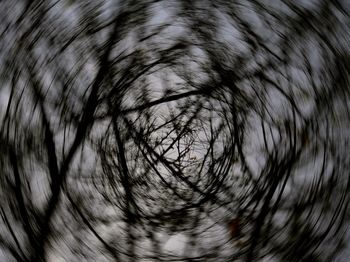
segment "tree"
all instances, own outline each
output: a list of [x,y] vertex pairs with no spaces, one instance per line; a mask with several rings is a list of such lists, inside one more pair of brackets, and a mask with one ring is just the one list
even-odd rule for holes
[[[345,2],[320,0],[315,2],[281,0],[271,1],[83,1],[20,1],[4,0],[1,12],[0,87],[1,108],[0,203],[1,219],[0,242],[4,261],[263,261],[335,261],[345,247],[349,197],[348,154],[349,98],[349,7]],[[168,243],[175,237],[186,243],[177,250]]]

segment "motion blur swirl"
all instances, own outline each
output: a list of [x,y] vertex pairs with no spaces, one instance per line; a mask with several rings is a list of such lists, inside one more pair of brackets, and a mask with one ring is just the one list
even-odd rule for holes
[[350,4],[345,0],[271,0],[201,1],[173,0],[104,1],[44,0],[26,1],[2,0],[0,15],[0,261],[236,261],[348,261],[350,234],[347,230],[350,220],[350,157],[348,153],[350,138]]

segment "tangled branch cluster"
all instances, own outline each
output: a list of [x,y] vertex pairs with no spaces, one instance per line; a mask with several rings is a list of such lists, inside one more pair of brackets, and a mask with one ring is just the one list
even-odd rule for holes
[[4,0],[0,12],[0,102],[0,168],[0,239],[1,261],[290,261],[333,261],[342,256],[347,237],[349,190],[349,91],[350,5],[341,0],[297,1],[285,0],[189,1],[113,0],[99,1],[22,1]]

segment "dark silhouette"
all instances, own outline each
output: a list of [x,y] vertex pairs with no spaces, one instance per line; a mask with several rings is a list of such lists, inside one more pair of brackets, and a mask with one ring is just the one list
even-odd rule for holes
[[341,0],[297,1],[286,0],[258,1],[180,1],[72,1],[25,1],[3,0],[0,11],[0,171],[0,261],[326,261],[342,261],[348,238],[350,187],[348,146],[349,142],[350,24],[350,4]]

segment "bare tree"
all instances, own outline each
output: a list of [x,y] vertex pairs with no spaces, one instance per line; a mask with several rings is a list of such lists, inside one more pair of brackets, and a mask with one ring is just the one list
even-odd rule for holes
[[0,187],[0,242],[3,261],[270,261],[334,261],[341,258],[348,236],[346,230],[349,220],[349,159],[348,155],[349,131],[349,5],[344,1],[292,1],[286,0],[262,1],[81,1],[18,1],[6,0],[2,2],[0,30],[1,36],[0,47],[0,119],[1,168]]

